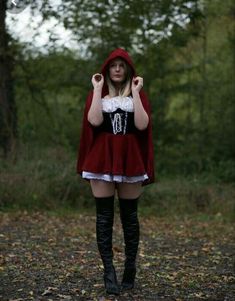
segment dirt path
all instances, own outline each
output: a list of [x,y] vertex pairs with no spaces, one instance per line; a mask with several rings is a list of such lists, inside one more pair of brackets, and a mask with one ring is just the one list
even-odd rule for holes
[[[141,239],[139,251],[136,287],[132,292],[122,294],[118,297],[107,296],[104,291],[102,276],[102,267],[95,241],[95,216],[91,215],[70,214],[62,217],[45,213],[25,213],[0,213],[0,231],[1,250],[0,257],[0,300],[22,301],[27,300],[95,300],[99,301],[116,300],[130,301],[167,300],[206,300],[231,301],[235,300],[235,230],[234,224],[217,221],[203,222],[196,222],[192,220],[174,221],[163,219],[140,217],[141,227]],[[114,231],[114,252],[115,262],[118,278],[121,279],[124,259],[122,233],[118,216],[116,213]]]

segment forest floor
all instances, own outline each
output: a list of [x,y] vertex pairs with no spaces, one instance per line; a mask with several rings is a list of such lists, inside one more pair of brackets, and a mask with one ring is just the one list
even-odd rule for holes
[[[59,214],[54,214],[47,212],[24,212],[16,212],[0,213],[0,239],[1,243],[0,258],[0,300],[22,301],[27,300],[94,300],[100,301],[117,300],[123,301],[174,300],[206,300],[231,301],[235,300],[235,227],[234,223],[213,219],[204,221],[193,218],[176,219],[149,217],[140,215],[141,235],[137,266],[136,286],[132,291],[123,293],[119,296],[108,296],[104,291],[101,260],[97,251],[95,231],[95,216],[90,213],[81,214],[77,213]],[[113,238],[114,261],[119,281],[123,271],[123,237],[119,218],[116,211]]]

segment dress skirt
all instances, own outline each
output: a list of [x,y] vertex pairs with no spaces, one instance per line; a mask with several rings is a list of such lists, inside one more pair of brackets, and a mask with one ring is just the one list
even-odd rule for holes
[[136,136],[132,133],[123,135],[116,135],[112,133],[106,132],[100,132],[96,138],[84,162],[83,167],[83,177],[88,178],[100,178],[108,181],[129,182],[143,181],[148,179],[144,165],[142,155],[140,151],[140,147],[137,140]]

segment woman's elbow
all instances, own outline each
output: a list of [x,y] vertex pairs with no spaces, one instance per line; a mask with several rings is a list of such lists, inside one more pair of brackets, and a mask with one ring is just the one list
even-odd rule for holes
[[147,130],[148,124],[144,125],[140,125],[136,126],[137,129],[141,131],[144,131],[146,128]]
[[103,118],[101,117],[102,118],[92,117],[88,114],[88,122],[93,126],[97,127],[101,125],[103,121]]
[[147,115],[145,119],[146,120],[141,120],[140,122],[136,122],[135,125],[135,126],[138,130],[142,131],[146,129],[147,129],[149,123],[149,119]]

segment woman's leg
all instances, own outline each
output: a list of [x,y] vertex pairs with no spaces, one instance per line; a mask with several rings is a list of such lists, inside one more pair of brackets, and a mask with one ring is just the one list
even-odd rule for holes
[[118,191],[120,212],[120,216],[122,224],[124,234],[125,248],[125,257],[126,255],[125,263],[125,267],[122,281],[121,285],[123,290],[128,289],[132,289],[134,286],[135,277],[136,273],[136,258],[138,250],[139,240],[139,233],[138,208],[138,199],[142,191],[142,187],[141,183],[136,183],[130,184],[126,183],[118,184]]
[[134,199],[139,198],[142,192],[142,184],[141,182],[137,182],[135,183],[118,183],[117,186],[118,197],[120,198],[129,199]]
[[91,189],[94,197],[102,197],[113,196],[115,192],[115,185],[113,182],[109,182],[101,180],[90,180]]
[[91,182],[91,188],[95,199],[96,205],[96,232],[97,244],[100,255],[103,263],[104,269],[104,277],[103,275],[106,291],[107,293],[112,294],[119,294],[119,289],[115,269],[113,265],[112,235],[113,230],[114,208],[114,185],[115,184],[103,181],[93,180]]

